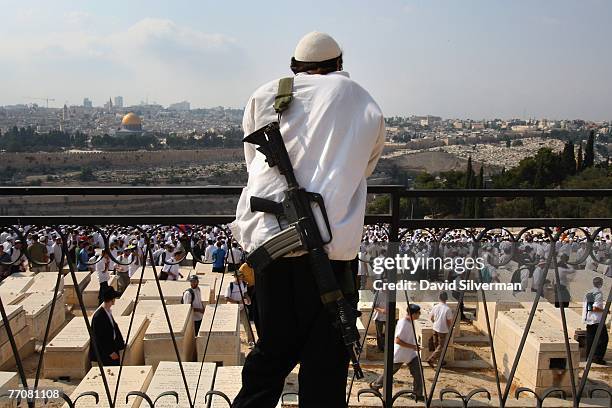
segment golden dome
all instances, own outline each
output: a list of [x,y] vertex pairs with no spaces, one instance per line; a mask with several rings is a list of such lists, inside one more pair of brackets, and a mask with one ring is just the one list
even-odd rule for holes
[[122,120],[122,124],[123,126],[132,125],[141,125],[142,121],[139,116],[133,113],[134,112],[130,112],[124,116]]

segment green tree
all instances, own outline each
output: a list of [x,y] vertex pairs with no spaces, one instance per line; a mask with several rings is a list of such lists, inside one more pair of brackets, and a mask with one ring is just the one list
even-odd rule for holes
[[583,167],[583,160],[582,143],[579,144],[579,146],[576,161],[576,170],[577,172],[582,171]]
[[574,149],[574,145],[572,141],[569,141],[565,143],[563,151],[561,155],[562,167],[565,173],[569,176],[576,174],[576,162]]
[[93,181],[97,180],[97,179],[91,168],[87,167],[83,167],[79,175],[79,180],[85,182]]
[[585,148],[584,159],[582,164],[584,169],[591,167],[594,165],[594,130],[591,130],[591,131],[588,138],[587,143]]
[[[484,215],[484,202],[482,197],[478,197],[475,201],[474,218],[482,218]],[[484,166],[481,165],[478,177],[476,183],[476,187],[479,189],[484,189]]]
[[[472,165],[471,155],[468,159],[467,168],[466,170],[464,188],[469,189],[474,188],[475,182],[475,176]],[[474,198],[470,197],[463,197],[463,217],[468,218],[472,218],[474,215]]]

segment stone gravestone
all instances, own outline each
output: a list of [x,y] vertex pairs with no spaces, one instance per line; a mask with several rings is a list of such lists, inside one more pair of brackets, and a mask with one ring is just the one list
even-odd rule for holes
[[[10,327],[14,335],[26,326],[26,316],[22,306],[18,305],[4,305],[5,309],[8,319]],[[0,315],[0,347],[10,347],[7,332],[4,327],[5,323]]]
[[[83,300],[84,304],[86,308],[96,308],[100,305],[98,299],[100,284],[99,279],[95,276],[92,275],[91,280],[87,286],[82,290]],[[112,275],[108,283],[110,287],[117,289],[117,283],[116,276]],[[72,303],[67,301],[68,305]],[[77,305],[77,302],[73,303],[73,304]],[[118,298],[116,302],[119,300]]]
[[[538,310],[535,315],[516,370],[516,379],[524,386],[532,388],[535,392],[540,393],[550,386],[558,387],[570,394],[571,389],[569,365],[565,349],[565,343],[562,330],[554,324],[550,324],[551,318]],[[497,319],[494,341],[497,363],[502,375],[507,378],[514,360],[530,311],[522,309],[513,309],[509,311],[500,312]],[[580,354],[578,343],[573,340],[569,340],[575,378],[578,383]]]
[[27,296],[28,294],[21,292],[10,290],[9,289],[5,290],[2,289],[2,286],[0,286],[0,297],[2,300],[4,306],[17,304]]
[[[178,362],[174,361],[161,361],[158,366],[146,392],[153,401],[159,395],[164,392],[172,390],[177,392],[179,397],[179,401],[177,405],[174,397],[168,396],[162,397],[156,405],[157,408],[190,408],[189,401],[185,388],[185,384],[182,377]],[[195,396],[195,407],[207,407],[207,403],[205,400],[206,394],[212,387],[213,379],[215,372],[215,364],[211,363],[187,362],[182,362],[183,367],[189,388],[189,392],[192,402]],[[196,396],[195,390],[199,375],[200,379]]]
[[[213,390],[223,392],[232,402],[239,392],[242,386],[241,377],[242,379],[242,366],[224,366],[222,367],[218,367],[216,373],[214,383]],[[227,403],[220,397],[212,395],[211,408],[227,408]]]
[[136,305],[134,302],[132,309],[128,314],[130,314],[135,309],[134,315],[141,315],[146,316],[151,321],[159,309],[160,311],[162,304],[158,298],[157,300],[139,300]]
[[[184,292],[191,287],[190,282],[184,281],[161,281],[160,284],[166,304],[171,305],[181,304]],[[145,300],[151,300],[160,299],[159,291],[156,282],[148,282],[141,287],[140,299]],[[208,302],[210,295],[210,287],[205,285],[200,284],[200,288],[202,295],[204,305]]]
[[135,366],[144,364],[144,335],[149,325],[149,321],[147,317],[142,315],[135,315],[133,321],[129,339],[127,339],[127,335],[130,322],[132,316],[118,316],[114,318],[124,338],[127,342],[127,346],[122,357],[124,360],[124,365],[128,365]]
[[[18,305],[7,305],[5,308],[14,339],[22,360],[33,353],[33,345],[31,341],[31,336],[30,329],[27,325],[27,321],[25,312],[22,306]],[[0,317],[0,339],[4,339],[0,343],[0,369],[10,369],[14,368],[14,355],[4,327],[4,323]]]
[[[19,378],[16,372],[10,372],[0,371],[0,390],[18,389],[20,386]],[[0,408],[17,408],[16,399],[10,399],[7,397],[0,397]]]
[[[64,291],[66,298],[66,303],[70,305],[78,305],[78,298],[76,293],[76,289],[71,274],[68,274],[64,280]],[[89,286],[92,280],[98,282],[98,287],[100,286],[96,275],[92,277],[91,272],[76,272],[75,275],[77,279],[77,283],[80,290],[82,294],[87,286]],[[96,307],[97,305],[91,306]]]
[[19,277],[9,276],[3,280],[0,284],[0,289],[4,291],[9,291],[26,293],[27,289],[34,283],[34,277]]
[[[53,292],[38,292],[31,295],[24,299],[20,304],[26,312],[26,322],[31,336],[40,341],[43,340],[53,299]],[[54,311],[49,334],[51,339],[55,335],[60,327],[62,327],[65,321],[65,305],[63,293],[59,293],[55,301]]]
[[203,286],[208,286],[210,289],[210,293],[209,297],[207,301],[210,304],[214,304],[216,298],[217,282],[218,278],[216,276],[209,274],[205,275],[198,275],[199,281],[199,285],[201,288],[202,296],[206,301]]
[[[146,266],[145,269],[144,274],[142,278],[143,284],[148,281],[155,281],[155,275],[153,271],[153,266]],[[131,284],[137,284],[140,280],[142,272],[142,265],[134,274],[130,279]],[[155,266],[155,270],[158,275],[162,268],[161,266]]]
[[202,275],[212,273],[212,264],[198,263],[197,262],[195,270],[198,275]]
[[[121,378],[115,406],[117,408],[147,408],[147,404],[137,397],[130,397],[129,401],[126,405],[126,396],[129,391],[138,391],[145,392],[153,376],[153,368],[150,366],[124,366],[121,374]],[[108,408],[110,407],[98,366],[94,365],[90,370],[85,377],[79,384],[69,397],[73,400],[80,394],[87,391],[96,391],[100,397],[98,405],[93,397],[84,397],[80,399],[76,405],[80,408]],[[119,367],[103,367],[111,393],[111,397],[113,396],[119,372]],[[68,404],[64,404],[62,408],[69,408]]]
[[[58,272],[41,272],[34,276],[32,283],[25,291],[27,293],[50,292],[54,292],[58,274]],[[62,292],[65,284],[65,277],[60,277],[60,282],[58,292]],[[71,280],[73,279],[70,277],[68,278]]]
[[[170,331],[163,308],[160,307],[153,317],[145,333],[144,341],[145,359],[145,364],[155,366],[161,361],[176,361],[177,359],[171,336]],[[195,342],[193,323],[191,316],[192,310],[190,305],[184,304],[178,305],[168,305],[167,308],[180,356],[182,361],[192,361],[194,356]]]
[[44,361],[44,374],[45,378],[56,379],[60,377],[68,377],[81,379],[88,373],[91,366],[88,355],[90,343],[90,337],[84,320],[82,316],[75,316],[46,347]]
[[[197,340],[197,352],[199,361],[221,362],[224,365],[240,365],[240,347],[239,308],[237,304],[224,304],[217,306],[216,313],[214,313],[215,307],[210,305],[206,307],[199,334]],[[206,350],[206,356],[204,359],[204,351],[208,339],[208,347]],[[214,315],[214,323],[211,330],[211,323]]]

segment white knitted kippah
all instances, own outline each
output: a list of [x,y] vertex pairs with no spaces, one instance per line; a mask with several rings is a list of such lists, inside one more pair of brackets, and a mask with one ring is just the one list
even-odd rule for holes
[[337,42],[329,35],[324,33],[314,31],[305,35],[299,42],[296,47],[294,54],[294,58],[298,61],[305,62],[319,62],[328,60],[339,57],[343,52]]

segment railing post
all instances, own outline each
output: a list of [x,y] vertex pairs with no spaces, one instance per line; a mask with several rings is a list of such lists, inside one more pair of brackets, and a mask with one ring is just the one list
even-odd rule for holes
[[[383,387],[384,400],[388,405],[393,399],[393,364],[396,312],[396,290],[387,290],[387,320],[385,332],[384,378]],[[391,217],[392,219],[389,231],[389,244],[387,256],[394,257],[399,251],[399,241],[400,201],[400,188],[396,188],[391,194]],[[387,278],[389,283],[395,283],[397,279],[397,269],[394,267],[387,271]]]

